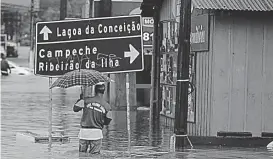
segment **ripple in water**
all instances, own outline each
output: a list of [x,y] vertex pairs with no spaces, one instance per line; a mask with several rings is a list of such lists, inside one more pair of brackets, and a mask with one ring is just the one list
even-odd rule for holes
[[[81,114],[72,112],[72,106],[78,97],[80,91],[79,87],[71,88],[66,90],[60,89],[53,89],[53,131],[58,130],[63,130],[63,135],[72,137],[69,143],[64,144],[55,142],[49,150],[47,144],[23,142],[17,141],[15,137],[17,132],[23,131],[27,131],[43,133],[47,133],[48,129],[48,116],[49,100],[48,79],[35,76],[10,76],[8,77],[2,77],[1,90],[1,135],[2,139],[1,146],[1,157],[4,159],[29,159],[33,158],[37,159],[52,158],[69,158],[73,159],[78,158],[90,158],[90,156],[83,156],[78,153],[78,141],[77,137],[79,130],[79,125]],[[110,125],[105,127],[103,131],[104,136],[103,143],[102,154],[96,157],[105,158],[157,158],[204,159],[218,158],[233,159],[240,158],[257,159],[255,158],[264,159],[272,156],[272,152],[265,149],[209,149],[201,148],[183,152],[169,153],[169,140],[172,133],[169,129],[161,128],[149,130],[149,111],[131,111],[131,154],[128,153],[128,142],[126,118],[126,111],[115,111],[113,114],[113,119]]]

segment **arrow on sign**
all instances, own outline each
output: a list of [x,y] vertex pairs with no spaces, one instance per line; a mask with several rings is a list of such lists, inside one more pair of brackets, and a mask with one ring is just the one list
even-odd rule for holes
[[51,34],[52,33],[50,29],[45,25],[42,30],[41,30],[39,34],[43,34],[43,40],[48,40],[48,34],[50,33]]
[[128,57],[130,58],[130,64],[132,64],[134,60],[138,57],[139,53],[130,43],[129,45],[130,51],[126,52],[128,51],[124,52],[124,56],[125,58]]

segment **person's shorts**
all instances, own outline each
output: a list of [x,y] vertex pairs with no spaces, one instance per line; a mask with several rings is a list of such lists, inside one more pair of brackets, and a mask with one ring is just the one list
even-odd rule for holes
[[[89,153],[94,154],[100,154],[100,150],[102,146],[102,139],[96,140],[86,140],[80,139],[79,142],[79,152],[89,152]],[[88,151],[88,147],[89,147],[89,151]]]

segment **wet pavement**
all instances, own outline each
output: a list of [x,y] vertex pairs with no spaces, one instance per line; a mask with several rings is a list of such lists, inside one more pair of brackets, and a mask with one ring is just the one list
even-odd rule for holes
[[[16,140],[16,133],[22,131],[29,131],[44,134],[48,132],[48,113],[49,101],[48,78],[33,76],[35,75],[27,76],[13,75],[6,77],[1,76],[1,158],[6,159],[20,159],[69,158],[73,159],[78,158],[90,158],[87,156],[85,157],[78,153],[78,141],[77,137],[79,129],[79,124],[81,113],[76,113],[72,111],[73,104],[79,96],[80,88],[76,87],[67,89],[53,89],[53,130],[64,130],[64,135],[72,137],[69,143],[54,143],[50,149],[46,143],[33,143]],[[214,148],[196,147],[192,150],[186,150],[182,152],[169,152],[169,140],[172,133],[168,128],[149,129],[149,111],[131,111],[131,157],[127,152],[128,140],[126,122],[126,111],[117,111],[113,112],[113,119],[110,125],[103,130],[104,135],[102,153],[100,156],[94,156],[91,158],[171,158],[192,159],[210,159],[214,158],[237,159],[266,159],[273,158],[273,152],[264,148],[255,149],[237,148]],[[27,61],[27,48],[21,48],[19,58],[11,58],[10,60],[15,62],[22,66],[28,66]]]

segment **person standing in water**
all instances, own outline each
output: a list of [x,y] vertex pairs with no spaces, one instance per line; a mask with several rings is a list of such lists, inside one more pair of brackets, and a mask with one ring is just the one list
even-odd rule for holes
[[90,146],[89,151],[89,153],[94,154],[100,154],[100,152],[102,145],[102,141],[103,135],[102,130],[104,125],[107,125],[111,122],[106,123],[107,117],[106,117],[111,109],[110,105],[103,99],[103,95],[105,90],[105,86],[104,84],[100,84],[95,86],[95,96],[91,97],[83,97],[84,105],[83,107],[82,107],[76,104],[82,100],[79,100],[74,104],[73,111],[76,112],[83,110],[83,112],[80,124],[81,126],[79,134],[79,152],[87,152],[88,148],[88,146]]
[[8,69],[11,74],[11,69],[6,59],[6,57],[2,52],[1,54],[1,74],[7,76],[9,74],[8,71]]

